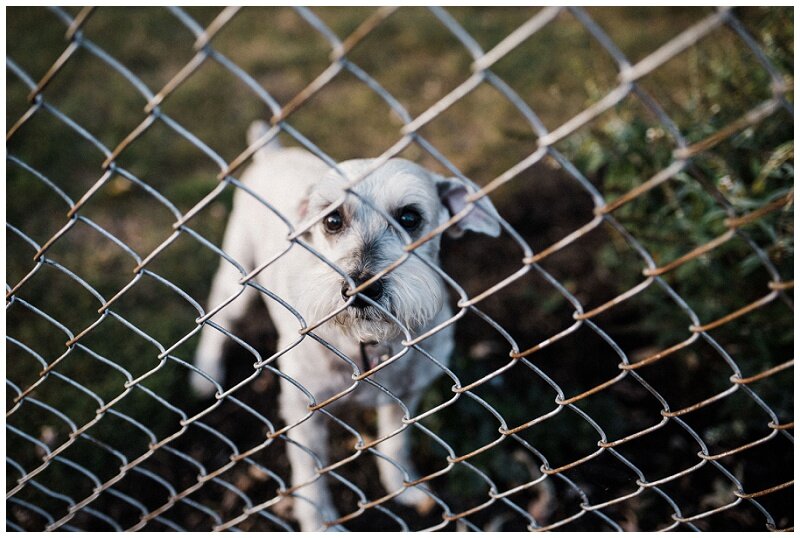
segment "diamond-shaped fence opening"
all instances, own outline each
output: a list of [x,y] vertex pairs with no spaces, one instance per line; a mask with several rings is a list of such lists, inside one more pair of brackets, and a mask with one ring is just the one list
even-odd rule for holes
[[[791,8],[113,8],[10,8],[7,15],[6,453],[7,530],[296,530],[299,511],[322,510],[311,486],[324,482],[338,514],[320,513],[323,528],[342,530],[784,530],[793,528],[793,25]],[[344,201],[376,211],[397,231],[396,219],[354,190],[370,173],[395,156],[475,184],[462,210],[386,264],[384,276],[421,262],[443,280],[452,315],[418,334],[394,317],[406,338],[372,371],[365,353],[349,357],[318,334],[333,314],[308,319],[257,276],[299,251],[322,270],[346,273],[309,241],[307,232]],[[257,150],[274,140],[304,148],[345,176],[348,192],[299,227],[241,177]],[[280,226],[268,231],[287,239],[271,259],[245,261],[221,241],[234,200],[245,200]],[[302,343],[310,356],[329,354],[353,378],[321,400],[310,379],[284,372],[281,359]],[[444,239],[441,268],[424,257],[425,248],[491,199],[501,235]],[[188,387],[201,330],[225,340],[224,372],[202,372],[215,397],[203,397]],[[415,402],[381,383],[406,371],[414,360],[439,373]],[[311,424],[324,424],[330,449],[319,454],[296,433]],[[218,265],[238,281],[233,293],[208,298]],[[449,330],[456,336],[452,358],[429,353],[430,340]],[[394,459],[388,447],[409,432],[413,471]],[[377,158],[361,175],[349,176],[335,163],[361,157]],[[295,323],[296,335],[276,333],[265,305]],[[372,391],[391,403],[378,410],[346,404]],[[288,453],[305,460],[305,482],[293,483]],[[254,119],[267,120],[265,133],[247,147],[245,132]],[[397,500],[413,492],[427,498],[416,510]],[[396,473],[400,489],[387,491],[378,475]],[[240,322],[223,321],[224,310],[240,309]],[[387,432],[383,412],[397,417]]]

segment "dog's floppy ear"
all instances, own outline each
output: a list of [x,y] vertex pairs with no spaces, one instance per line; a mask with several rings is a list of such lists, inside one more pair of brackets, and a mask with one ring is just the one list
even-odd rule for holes
[[[455,237],[460,237],[468,230],[486,234],[492,237],[498,237],[501,231],[499,221],[499,215],[487,196],[477,200],[471,212],[447,230],[448,235]],[[448,178],[436,176],[436,186],[441,202],[451,216],[462,211],[467,204],[466,197],[481,188],[471,181],[454,178]],[[472,189],[467,188],[468,184]]]

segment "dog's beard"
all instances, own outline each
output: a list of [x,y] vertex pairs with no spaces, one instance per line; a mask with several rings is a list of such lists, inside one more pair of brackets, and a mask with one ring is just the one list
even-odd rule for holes
[[[387,342],[404,334],[406,330],[412,333],[427,325],[441,311],[445,291],[439,276],[423,263],[412,258],[397,268],[386,278],[385,295],[379,302],[381,309],[370,305],[359,307],[349,306],[337,314],[323,326],[335,329],[358,342]],[[301,296],[309,300],[306,311],[310,317],[307,322],[315,322],[344,307],[344,301],[341,297],[341,275],[329,271],[317,275],[307,281],[313,285],[305,287]]]
[[422,263],[407,262],[394,271],[388,279],[386,287],[386,297],[380,301],[381,308],[370,306],[359,308],[349,307],[335,318],[343,331],[360,342],[386,342],[402,335],[405,331],[414,332],[427,325],[441,310],[444,298],[444,289],[440,278]]
[[395,338],[401,333],[401,327],[393,320],[379,309],[371,306],[361,308],[349,307],[335,316],[333,320],[337,328],[347,336],[359,342],[365,343],[370,342],[386,342]]

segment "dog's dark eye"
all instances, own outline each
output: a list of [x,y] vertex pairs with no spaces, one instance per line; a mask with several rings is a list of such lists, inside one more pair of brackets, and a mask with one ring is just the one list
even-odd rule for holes
[[323,222],[325,228],[327,232],[331,233],[335,233],[341,230],[344,224],[343,219],[341,214],[337,209],[324,218]]
[[397,219],[401,226],[408,231],[412,231],[418,228],[422,221],[422,217],[418,210],[412,207],[406,207],[401,209]]

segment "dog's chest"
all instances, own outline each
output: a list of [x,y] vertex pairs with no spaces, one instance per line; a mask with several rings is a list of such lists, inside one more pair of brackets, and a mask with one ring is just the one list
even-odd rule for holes
[[[374,372],[364,377],[359,377],[356,389],[348,396],[350,401],[362,406],[374,406],[392,401],[394,397],[406,401],[420,393],[443,371],[422,354],[412,348],[405,348],[401,346],[391,347],[383,345],[373,346],[359,346],[355,348],[350,356],[362,375],[367,372]],[[350,364],[339,361],[337,366],[340,371],[341,381],[351,387],[356,381],[356,375]]]
[[[396,398],[406,402],[420,394],[443,370],[427,357],[413,348],[405,348],[401,345],[391,346],[362,346],[357,343],[339,341],[335,347],[339,353],[319,345],[300,346],[281,366],[282,370],[304,386],[314,397],[318,403],[341,394],[333,405],[354,405],[372,407],[391,402]],[[377,366],[377,370],[365,377],[361,376]]]

